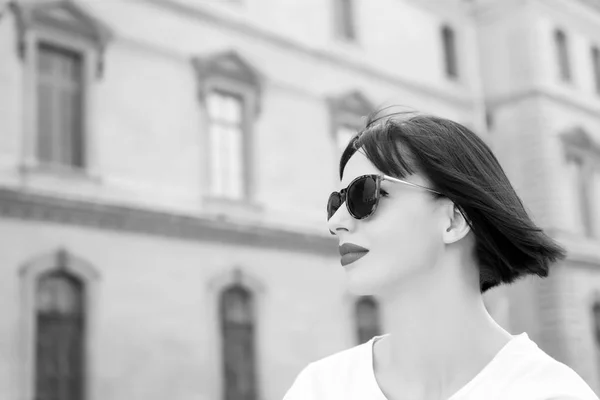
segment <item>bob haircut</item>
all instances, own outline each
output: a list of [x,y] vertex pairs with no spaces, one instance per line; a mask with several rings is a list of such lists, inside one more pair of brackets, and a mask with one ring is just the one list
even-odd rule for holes
[[548,276],[550,264],[564,258],[566,251],[533,223],[494,154],[481,138],[463,125],[444,118],[407,112],[397,112],[386,115],[379,115],[383,109],[369,116],[364,128],[350,140],[340,159],[339,171],[341,180],[346,165],[353,154],[360,149],[381,172],[401,179],[418,172],[431,183],[432,187],[444,195],[432,195],[450,199],[464,215],[475,236],[475,254],[480,273],[480,289],[482,293],[498,285],[511,283],[527,275]]

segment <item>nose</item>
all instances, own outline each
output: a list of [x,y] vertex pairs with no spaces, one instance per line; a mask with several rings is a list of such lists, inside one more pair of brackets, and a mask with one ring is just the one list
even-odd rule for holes
[[349,213],[346,206],[345,201],[332,216],[327,222],[328,227],[331,233],[337,235],[341,231],[350,231],[354,228],[355,220]]

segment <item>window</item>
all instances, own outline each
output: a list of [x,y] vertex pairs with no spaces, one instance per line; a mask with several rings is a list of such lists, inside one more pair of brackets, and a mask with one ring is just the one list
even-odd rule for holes
[[236,199],[241,199],[244,193],[243,158],[244,127],[243,114],[243,100],[237,95],[217,91],[213,91],[208,95],[207,104],[209,119],[210,152],[211,162],[211,193],[215,196]]
[[359,343],[364,343],[376,336],[381,334],[380,324],[379,309],[377,301],[372,296],[365,296],[358,299],[355,306],[355,315],[357,327],[357,337]]
[[452,78],[457,78],[458,76],[457,56],[456,51],[456,42],[454,30],[448,26],[444,26],[441,31],[442,37],[443,49],[445,65],[445,70],[447,77]]
[[562,138],[565,144],[567,178],[568,182],[575,225],[577,232],[587,237],[600,239],[600,146],[594,142],[586,132],[579,128],[565,134]]
[[38,50],[37,81],[38,92],[37,96],[38,102],[37,155],[39,162],[84,168],[84,144],[82,119],[83,81],[82,58],[81,54],[40,42]]
[[223,345],[224,375],[224,400],[255,400],[257,396],[255,365],[254,330],[254,315],[252,295],[246,288],[238,285],[233,285],[224,290],[221,295],[220,308]]
[[596,301],[593,306],[592,308],[593,316],[593,325],[594,333],[597,349],[600,349],[600,302]]
[[25,167],[48,167],[61,169],[92,170],[93,136],[94,127],[89,122],[90,105],[93,92],[93,80],[101,78],[103,72],[105,48],[112,37],[112,32],[98,20],[79,7],[75,2],[15,2],[12,8],[17,17],[18,37],[18,48],[22,58],[27,91],[24,92],[25,126],[24,142],[25,158],[23,162]]
[[48,400],[85,400],[96,385],[94,368],[96,351],[96,311],[99,275],[94,267],[85,261],[63,249],[35,257],[19,269],[21,296],[20,336],[22,345],[19,354],[20,383],[18,397],[25,399]]
[[595,90],[597,94],[600,94],[600,50],[598,47],[594,46],[591,51],[592,57],[592,64],[594,79],[595,86]]
[[587,199],[587,190],[585,165],[582,158],[571,155],[567,157],[567,165],[568,177],[571,188],[571,193],[574,200],[573,205],[576,207],[574,211],[578,230],[588,236],[590,235],[589,214]]
[[36,304],[37,317],[36,348],[36,367],[35,400],[81,400],[84,396],[84,330],[85,326],[84,313],[84,288],[82,283],[74,277],[62,271],[55,271],[41,277],[38,282]]
[[373,111],[373,107],[370,101],[359,91],[352,91],[336,97],[332,97],[328,99],[332,127],[331,132],[335,149],[335,157],[339,157],[351,138],[359,132],[364,126],[366,117]]
[[334,0],[336,5],[335,10],[335,23],[337,36],[348,41],[353,41],[356,39],[356,35],[354,11],[354,0]]
[[567,38],[565,34],[561,29],[556,29],[554,35],[559,73],[561,80],[565,82],[569,82],[572,80],[569,56],[568,42]]
[[261,93],[261,79],[253,67],[236,52],[229,51],[213,55],[194,57],[192,63],[197,75],[201,111],[205,121],[205,129],[202,134],[206,144],[206,174],[203,178],[206,182],[205,200],[215,199],[221,204],[223,199],[233,200],[235,204],[250,204],[254,199],[253,138],[254,126],[260,113]]

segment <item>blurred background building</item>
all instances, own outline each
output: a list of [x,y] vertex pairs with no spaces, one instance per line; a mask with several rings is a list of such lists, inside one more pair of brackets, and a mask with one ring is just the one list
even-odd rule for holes
[[373,108],[395,104],[453,119],[473,129],[491,145],[535,220],[569,249],[569,257],[545,281],[533,278],[486,293],[486,305],[497,321],[514,334],[525,331],[549,354],[572,367],[600,394],[600,0],[302,0],[51,0],[13,2],[0,6],[0,311],[0,394],[3,399],[44,400],[280,399],[299,371],[311,361],[352,346],[384,331],[393,314],[377,297],[356,298],[346,292],[335,241],[325,226],[325,201],[337,184],[337,162],[343,146]]

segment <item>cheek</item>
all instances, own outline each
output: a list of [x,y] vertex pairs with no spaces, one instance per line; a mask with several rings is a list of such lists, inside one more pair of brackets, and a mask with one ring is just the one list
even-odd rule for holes
[[395,212],[390,213],[380,230],[382,236],[376,241],[379,254],[380,253],[402,270],[425,267],[432,264],[439,253],[443,248],[443,243],[438,222],[435,216],[434,211],[430,205],[421,203],[410,207],[406,207]]

